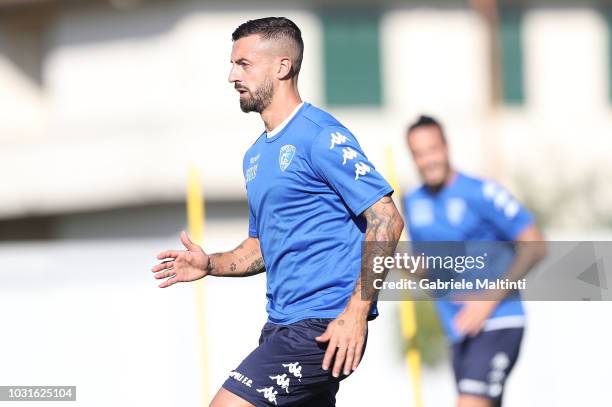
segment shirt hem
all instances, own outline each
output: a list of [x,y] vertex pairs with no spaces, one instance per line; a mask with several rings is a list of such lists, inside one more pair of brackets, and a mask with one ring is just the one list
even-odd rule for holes
[[[272,320],[270,316],[268,316],[267,322],[276,325],[288,325],[307,319],[316,318],[331,319],[335,319],[345,308],[335,311],[324,312],[316,313],[309,313],[291,317],[283,320],[276,319]],[[368,321],[375,319],[379,314],[369,313],[368,316]]]
[[384,196],[390,193],[394,192],[393,188],[388,185],[383,188],[379,190],[371,197],[357,208],[357,209],[353,211],[355,215],[360,215],[367,209],[375,203]]

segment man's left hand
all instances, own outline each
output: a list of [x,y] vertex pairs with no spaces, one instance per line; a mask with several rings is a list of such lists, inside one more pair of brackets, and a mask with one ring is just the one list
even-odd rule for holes
[[367,332],[367,317],[364,317],[362,313],[345,311],[329,324],[325,332],[321,335],[315,338],[317,342],[322,343],[328,342],[328,346],[323,361],[322,368],[327,371],[335,355],[335,359],[332,373],[334,377],[339,377],[341,370],[343,370],[344,375],[348,375],[357,368],[360,362]]

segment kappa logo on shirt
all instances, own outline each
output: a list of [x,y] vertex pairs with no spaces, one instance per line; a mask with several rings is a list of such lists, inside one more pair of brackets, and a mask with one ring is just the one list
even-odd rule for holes
[[336,145],[339,145],[347,142],[348,138],[344,135],[339,132],[335,132],[330,134],[331,138],[330,137],[331,144],[329,150],[333,149]]
[[285,171],[290,164],[294,156],[296,151],[296,147],[292,145],[284,145],[280,148],[279,157],[279,164],[281,171]]
[[343,163],[341,164],[345,165],[346,164],[348,160],[352,160],[356,158],[358,155],[356,151],[349,147],[346,147],[342,149],[343,155]]
[[362,162],[358,162],[360,163],[355,164],[355,178],[353,178],[357,181],[360,177],[365,175],[371,171],[371,168],[366,164]]
[[496,209],[503,212],[505,217],[510,220],[514,218],[520,209],[520,205],[511,195],[508,191],[496,183],[491,181],[485,182],[482,187],[482,193],[485,200],[492,201]]

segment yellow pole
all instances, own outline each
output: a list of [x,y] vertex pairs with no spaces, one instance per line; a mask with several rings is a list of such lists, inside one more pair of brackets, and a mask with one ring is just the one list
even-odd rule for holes
[[[414,395],[414,407],[423,407],[421,384],[421,362],[419,349],[415,346],[410,346],[405,357],[405,362],[410,373]],[[416,311],[414,302],[410,300],[405,300],[400,302],[400,322],[402,335],[408,343],[415,344],[417,329]],[[395,191],[395,195],[401,197],[401,194],[395,173],[393,154],[391,147],[387,147],[385,151],[387,179]],[[401,240],[406,240],[406,235],[404,230],[402,233]]]
[[[196,168],[192,166],[189,171],[187,190],[187,210],[188,226],[191,240],[198,245],[202,245],[204,232],[205,210],[203,195],[200,179]],[[198,325],[200,349],[200,362],[202,377],[201,390],[202,388],[201,399],[203,406],[208,406],[211,400],[209,386],[208,353],[208,347],[206,331],[205,288],[204,279],[200,279],[195,282],[194,286],[196,297],[196,313],[198,321]]]

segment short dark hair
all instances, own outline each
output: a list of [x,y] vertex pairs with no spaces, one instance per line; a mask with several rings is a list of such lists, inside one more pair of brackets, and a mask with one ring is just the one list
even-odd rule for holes
[[232,41],[236,41],[241,38],[256,34],[261,35],[263,39],[282,40],[289,40],[293,42],[297,49],[297,54],[296,58],[292,63],[291,77],[297,75],[300,70],[303,57],[304,44],[301,36],[301,32],[298,26],[292,21],[284,17],[266,17],[261,19],[250,20],[240,25],[232,34]]
[[421,127],[433,126],[438,128],[442,137],[442,139],[446,144],[446,139],[443,127],[441,123],[433,117],[425,115],[420,115],[417,120],[408,127],[406,135],[408,135],[414,130]]

